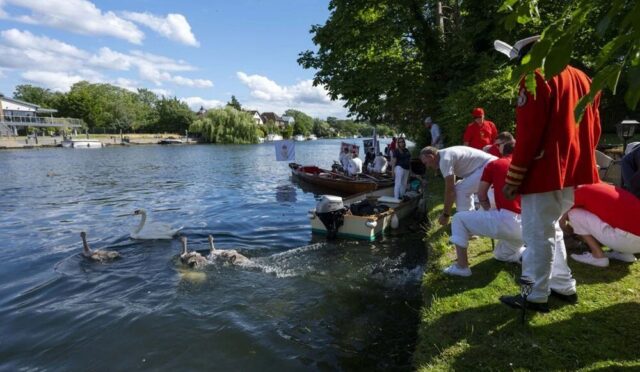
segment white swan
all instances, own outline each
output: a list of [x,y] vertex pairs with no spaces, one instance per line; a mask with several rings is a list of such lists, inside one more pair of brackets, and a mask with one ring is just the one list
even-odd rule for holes
[[198,269],[202,268],[208,264],[208,260],[196,251],[188,251],[187,244],[187,239],[184,235],[181,239],[182,244],[182,248],[181,252],[180,257],[181,262],[189,267]]
[[212,260],[216,260],[224,262],[235,265],[247,265],[251,263],[251,260],[245,256],[232,249],[228,250],[216,250],[214,246],[214,240],[212,235],[209,235],[210,254],[209,259]]
[[80,235],[82,239],[83,245],[83,253],[82,251],[83,256],[94,261],[98,261],[101,262],[116,259],[121,257],[119,253],[115,251],[103,250],[91,250],[88,245],[86,238],[86,232],[82,231]]
[[146,240],[167,239],[172,239],[182,228],[175,228],[166,223],[154,222],[150,222],[146,224],[147,215],[145,209],[138,209],[133,212],[133,215],[141,215],[141,220],[139,224],[131,234],[132,239]]

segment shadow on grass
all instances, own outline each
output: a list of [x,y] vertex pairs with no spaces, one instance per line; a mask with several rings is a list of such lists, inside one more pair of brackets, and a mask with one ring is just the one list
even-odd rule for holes
[[442,315],[423,327],[421,337],[424,341],[420,343],[415,355],[416,367],[424,369],[445,367],[452,370],[476,370],[480,369],[499,370],[511,369],[554,370],[569,370],[597,365],[597,368],[630,365],[640,366],[636,345],[640,344],[640,315],[640,303],[627,302],[588,312],[575,312],[569,319],[553,322],[552,314],[535,315],[535,325],[525,326],[520,323],[520,312],[497,303]]

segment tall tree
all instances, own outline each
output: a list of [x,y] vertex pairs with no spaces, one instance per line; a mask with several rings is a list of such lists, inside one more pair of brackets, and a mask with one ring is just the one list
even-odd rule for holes
[[236,98],[234,94],[233,96],[232,94],[231,99],[227,104],[227,106],[232,107],[239,111],[243,110],[242,109],[242,107],[240,103]]
[[28,102],[33,103],[46,108],[52,108],[55,101],[55,94],[48,89],[43,88],[34,86],[29,84],[23,85],[17,85],[13,94],[13,98]]
[[288,109],[285,113],[286,116],[294,117],[293,132],[295,134],[299,134],[308,135],[311,131],[313,127],[313,119],[308,115],[298,110],[292,109]]
[[181,134],[185,132],[193,122],[195,114],[190,109],[187,104],[179,100],[176,97],[170,98],[163,97],[157,101],[156,108],[158,119],[157,123],[153,127],[156,131],[177,133]]

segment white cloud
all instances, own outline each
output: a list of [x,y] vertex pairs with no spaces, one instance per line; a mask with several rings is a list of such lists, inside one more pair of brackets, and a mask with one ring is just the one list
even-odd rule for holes
[[136,81],[124,78],[118,78],[111,83],[114,85],[123,88],[132,92],[137,92],[138,87],[140,86],[138,82]]
[[[82,34],[91,35],[102,35],[114,37],[125,40],[135,44],[141,44],[145,34],[133,23],[116,15],[110,11],[103,12],[90,1],[84,0],[3,0],[0,4],[0,17],[30,24],[42,25]],[[5,4],[9,4],[19,8],[27,9],[30,14],[9,14],[1,7]]]
[[28,31],[21,31],[15,28],[0,32],[0,35],[3,41],[6,46],[24,49],[32,49],[50,52],[78,58],[87,58],[88,53],[72,45],[44,36],[36,36]]
[[149,90],[160,96],[162,96],[169,97],[173,95],[173,92],[170,90],[158,88],[154,88]]
[[72,85],[83,80],[88,80],[83,76],[75,74],[74,75],[63,72],[35,71],[29,70],[20,75],[26,80],[51,89],[57,91],[65,92],[69,90]]
[[[95,70],[124,71],[137,71],[139,78],[152,83],[156,86],[161,86],[166,83],[195,88],[209,88],[213,86],[213,82],[206,79],[196,79],[172,74],[176,72],[192,71],[196,69],[183,60],[175,60],[167,57],[135,50],[128,53],[118,52],[106,47],[101,48],[94,54],[63,42],[43,36],[36,36],[27,31],[22,31],[15,29],[0,31],[0,68],[49,72],[56,72],[59,79],[43,79],[42,83],[56,81],[49,88],[59,90],[64,82],[73,81],[63,76],[84,76],[90,82],[107,81]],[[139,84],[133,80],[120,78],[114,80],[114,84],[131,90]]]
[[335,101],[331,100],[325,88],[321,86],[313,86],[312,80],[303,80],[293,85],[287,86],[280,85],[267,77],[259,75],[249,75],[243,72],[237,72],[237,78],[250,89],[250,95],[256,99],[248,102],[242,102],[243,106],[256,108],[260,111],[272,111],[278,113],[282,113],[290,108],[297,109],[315,117],[324,117],[328,116],[345,117],[348,111],[343,107],[344,102],[339,100]]
[[207,109],[225,106],[225,102],[213,99],[205,99],[201,97],[185,97],[179,99],[186,103],[192,110],[196,111],[200,109],[200,107],[205,107],[203,108]]
[[191,26],[183,15],[171,13],[164,18],[146,12],[142,13],[134,12],[123,12],[122,14],[124,18],[146,26],[168,39],[176,41],[186,45],[198,47],[200,45],[191,30]]

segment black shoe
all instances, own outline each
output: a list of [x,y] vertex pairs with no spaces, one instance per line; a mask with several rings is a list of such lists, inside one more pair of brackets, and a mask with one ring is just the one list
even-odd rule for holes
[[[521,295],[517,295],[513,296],[504,296],[500,297],[500,301],[506,305],[511,307],[515,309],[521,309],[525,301]],[[543,313],[547,313],[550,311],[547,302],[543,303],[537,303],[526,301],[526,307],[528,310],[537,311]]]
[[551,290],[550,295],[570,304],[575,304],[578,302],[578,298],[577,293],[576,293],[569,295],[562,294],[552,289]]

